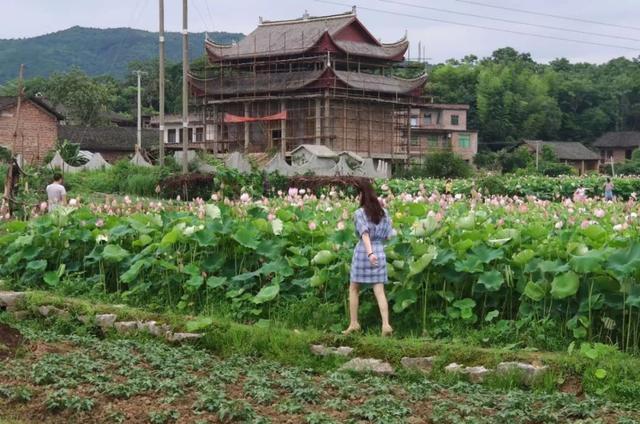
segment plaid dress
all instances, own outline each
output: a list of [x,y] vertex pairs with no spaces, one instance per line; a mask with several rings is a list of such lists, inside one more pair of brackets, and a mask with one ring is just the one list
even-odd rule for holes
[[[387,272],[387,265],[383,242],[390,237],[392,230],[392,225],[386,209],[385,214],[380,223],[376,224],[369,220],[362,208],[359,208],[355,214],[355,224],[356,234],[360,240],[354,250],[351,267],[350,276],[350,281],[354,283],[386,283],[388,279]],[[369,261],[364,243],[361,237],[365,232],[369,232],[373,252],[378,259],[378,264],[375,268]]]

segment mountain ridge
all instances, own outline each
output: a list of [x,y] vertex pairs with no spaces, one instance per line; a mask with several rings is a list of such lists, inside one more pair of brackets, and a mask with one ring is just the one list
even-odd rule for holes
[[[92,76],[106,75],[121,78],[127,74],[129,62],[136,60],[144,61],[158,57],[158,33],[149,31],[125,27],[100,29],[78,26],[74,26],[66,29],[32,37],[7,39],[0,39],[0,85],[16,78],[20,64],[25,63],[25,78],[39,77],[47,77],[56,72],[64,72],[77,67]],[[165,49],[167,62],[180,62],[182,57],[182,34],[178,32],[165,32]],[[189,51],[190,61],[204,55],[205,32],[189,33]],[[244,37],[242,33],[209,32],[209,38],[222,43],[230,43]]]

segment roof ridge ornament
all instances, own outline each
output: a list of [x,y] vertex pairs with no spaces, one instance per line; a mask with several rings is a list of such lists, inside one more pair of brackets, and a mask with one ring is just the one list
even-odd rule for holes
[[357,15],[357,7],[358,6],[354,5],[352,7],[352,13],[353,15]]
[[264,20],[262,16],[259,16],[259,25],[262,25],[264,22]]
[[308,12],[309,11],[305,9],[305,11],[302,18],[304,20],[309,20],[310,16]]

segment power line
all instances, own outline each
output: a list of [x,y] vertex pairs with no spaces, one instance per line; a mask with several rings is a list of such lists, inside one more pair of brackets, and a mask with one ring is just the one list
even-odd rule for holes
[[517,8],[489,4],[470,0],[453,0],[462,3],[471,4],[494,9],[505,10],[528,14],[572,21],[601,25],[625,29],[630,29],[640,31],[640,27],[636,27],[609,23],[568,16],[558,15]]
[[574,33],[593,36],[640,42],[640,39],[636,38],[606,34],[597,33],[553,26],[533,23],[482,15],[457,11],[453,10],[419,5],[402,1],[390,0],[377,0],[380,2],[404,6],[421,9],[430,10],[452,14],[472,17],[490,20],[507,23],[523,25],[540,28]]
[[[392,11],[356,5],[358,9],[381,13],[430,21],[443,23],[460,26],[467,28],[469,27],[487,30],[514,34],[554,40],[571,42],[580,44],[600,46],[601,47],[610,47],[638,52],[640,48],[603,43],[580,40],[560,37],[520,31],[506,29],[486,26],[475,24],[459,22],[435,18],[431,18],[412,14]],[[317,2],[347,7],[351,6],[350,4],[342,3],[329,0],[313,0]]]

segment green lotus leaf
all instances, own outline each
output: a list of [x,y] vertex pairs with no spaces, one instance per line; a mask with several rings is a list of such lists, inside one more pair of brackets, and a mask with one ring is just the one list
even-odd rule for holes
[[394,294],[393,298],[394,300],[394,304],[393,308],[394,312],[399,313],[406,309],[417,301],[417,295],[416,291],[408,288],[403,288]]
[[273,300],[279,293],[281,287],[277,284],[272,284],[262,288],[256,296],[252,299],[253,303],[257,304],[261,304]]
[[524,291],[524,295],[530,299],[537,302],[543,300],[546,295],[546,290],[544,286],[536,283],[530,280],[526,285]]
[[494,271],[483,272],[485,273],[481,274],[478,280],[478,284],[484,286],[486,290],[493,292],[498,291],[501,287],[504,282],[503,275],[498,271],[492,270]]
[[553,298],[558,299],[563,299],[576,294],[578,290],[579,286],[579,279],[578,275],[571,271],[570,271],[563,274],[556,276],[553,280],[551,284],[551,294]]
[[129,256],[130,256],[130,252],[117,245],[111,244],[107,244],[104,249],[102,255],[105,260],[111,262],[120,262]]

